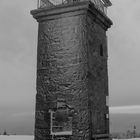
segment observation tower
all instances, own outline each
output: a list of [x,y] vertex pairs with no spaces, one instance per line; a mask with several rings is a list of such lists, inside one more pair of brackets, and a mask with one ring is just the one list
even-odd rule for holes
[[36,88],[37,92],[36,97],[35,130],[35,140],[85,140],[110,139],[109,124],[109,109],[108,100],[109,96],[108,89],[108,78],[107,61],[108,57],[107,48],[107,40],[106,31],[112,25],[112,21],[107,16],[107,7],[111,6],[111,2],[108,0],[38,0],[37,9],[31,11],[31,13],[38,23],[38,34],[37,57],[37,75]]

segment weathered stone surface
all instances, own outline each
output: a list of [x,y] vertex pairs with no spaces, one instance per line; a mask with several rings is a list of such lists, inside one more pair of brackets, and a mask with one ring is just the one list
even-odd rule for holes
[[52,136],[50,134],[49,129],[40,129],[36,128],[35,131],[35,140],[47,140],[45,139],[49,140],[52,140]]
[[[109,133],[108,123],[106,119],[106,114],[109,114],[108,109],[106,105],[106,96],[108,96],[108,82],[107,63],[107,48],[106,35],[105,30],[102,29],[98,24],[94,22],[91,14],[89,13],[87,17],[87,34],[88,50],[90,50],[88,53],[88,71],[90,75],[88,79],[88,87],[90,99],[90,105],[92,121],[92,133],[95,134],[102,134]],[[103,56],[100,56],[100,45],[104,46],[103,47]]]
[[[106,35],[105,31],[111,24],[105,16],[99,14],[97,17],[97,11],[93,14],[92,8],[95,8],[87,3],[81,11],[77,10],[71,11],[75,5],[71,5],[72,9],[67,6],[71,12],[63,12],[63,14],[58,14],[53,11],[53,15],[47,15],[46,10],[42,11],[35,11],[34,16],[39,22],[38,42],[37,65],[37,84],[36,107],[35,137],[35,140],[52,140],[51,132],[50,127],[51,121],[50,114],[50,110],[56,111],[57,107],[57,99],[61,98],[65,100],[67,105],[73,108],[74,112],[72,117],[72,131],[73,131],[71,136],[62,136],[69,140],[90,140],[93,134],[100,134],[109,133],[109,122],[105,116],[108,112],[108,108],[106,105],[106,97],[108,94],[108,86],[107,63],[107,52]],[[55,136],[54,139],[57,140],[60,136]],[[104,50],[101,53],[101,47]],[[41,12],[40,14],[41,16],[39,18],[39,12]],[[103,18],[102,23],[100,24],[102,18]],[[105,24],[102,24],[104,20]]]

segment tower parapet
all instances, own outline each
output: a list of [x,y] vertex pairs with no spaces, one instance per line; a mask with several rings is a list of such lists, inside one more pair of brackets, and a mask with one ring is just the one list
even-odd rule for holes
[[110,1],[108,0],[38,0],[37,8],[40,9],[44,8],[48,8],[49,9],[57,6],[71,4],[75,4],[79,2],[86,1],[90,1],[94,4],[96,8],[103,12],[105,14],[107,14],[107,7],[111,6],[112,5]]

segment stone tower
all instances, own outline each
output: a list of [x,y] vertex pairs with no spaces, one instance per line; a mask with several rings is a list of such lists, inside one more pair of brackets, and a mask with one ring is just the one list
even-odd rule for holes
[[106,8],[112,4],[109,0],[58,0],[38,0],[38,8],[30,12],[39,24],[38,31],[37,65],[37,86],[36,103],[35,126],[35,140],[84,140],[105,139],[109,139],[109,119],[108,96],[108,79],[107,60],[108,56],[107,51],[107,41],[106,30],[113,24],[106,14]]

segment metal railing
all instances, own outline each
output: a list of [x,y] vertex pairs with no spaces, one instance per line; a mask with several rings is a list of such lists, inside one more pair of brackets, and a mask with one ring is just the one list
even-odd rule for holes
[[105,2],[105,0],[38,0],[37,8],[39,9],[44,8],[49,8],[54,7],[60,5],[68,4],[71,3],[75,3],[83,1],[92,1],[90,2],[94,3],[95,7],[101,11],[105,14],[107,14],[107,7],[111,5],[107,5]]

